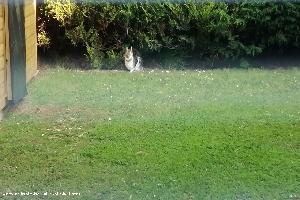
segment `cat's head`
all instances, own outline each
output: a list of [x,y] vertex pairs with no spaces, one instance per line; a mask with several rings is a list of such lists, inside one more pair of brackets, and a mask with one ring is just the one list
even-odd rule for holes
[[128,60],[132,58],[133,56],[133,50],[131,46],[130,50],[127,46],[125,50],[124,58]]

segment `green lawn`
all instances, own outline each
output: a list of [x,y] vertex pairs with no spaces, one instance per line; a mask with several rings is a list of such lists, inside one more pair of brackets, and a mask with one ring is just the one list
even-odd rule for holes
[[[81,192],[79,197],[72,196],[65,199],[196,199],[300,199],[300,68],[285,70],[234,70],[182,71],[146,71],[142,73],[135,73],[107,71],[70,71],[59,69],[41,71],[37,78],[29,84],[29,95],[21,104],[7,115],[5,120],[0,123],[0,199],[12,199],[1,195],[7,192]],[[58,199],[64,197],[47,195],[39,199]],[[20,199],[33,199],[33,196],[25,196]]]

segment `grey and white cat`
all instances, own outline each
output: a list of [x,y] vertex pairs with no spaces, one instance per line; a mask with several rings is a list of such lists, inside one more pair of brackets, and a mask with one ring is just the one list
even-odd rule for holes
[[125,51],[124,58],[126,68],[131,72],[144,70],[143,69],[142,64],[142,59],[138,52],[133,52],[133,50],[131,46],[130,50],[127,46]]

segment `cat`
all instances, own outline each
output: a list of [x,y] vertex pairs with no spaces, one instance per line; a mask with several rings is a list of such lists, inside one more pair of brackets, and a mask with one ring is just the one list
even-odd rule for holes
[[144,70],[143,69],[142,64],[142,59],[138,52],[133,52],[133,48],[131,46],[130,50],[127,46],[125,51],[124,58],[126,68],[131,72]]

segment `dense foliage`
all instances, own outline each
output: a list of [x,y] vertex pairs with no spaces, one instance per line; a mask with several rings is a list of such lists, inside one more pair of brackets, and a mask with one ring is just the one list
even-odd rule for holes
[[[46,0],[45,4],[40,7],[39,30],[40,46],[44,44],[59,50],[67,48],[70,44],[80,47],[91,62],[93,67],[105,67],[109,68],[117,66],[122,58],[121,53],[125,46],[131,45],[138,49],[145,55],[158,55],[162,58],[167,57],[179,64],[189,57],[200,59],[205,58],[225,58],[238,59],[259,54],[270,51],[278,52],[290,49],[300,49],[300,4],[288,2],[268,2],[240,1],[235,3],[217,2],[207,2],[198,3],[194,1],[187,1],[180,3],[169,2],[155,3],[128,2],[124,3],[110,3],[103,1],[97,1],[87,0],[83,1],[67,0]],[[109,58],[108,62],[104,62],[104,58]]]

